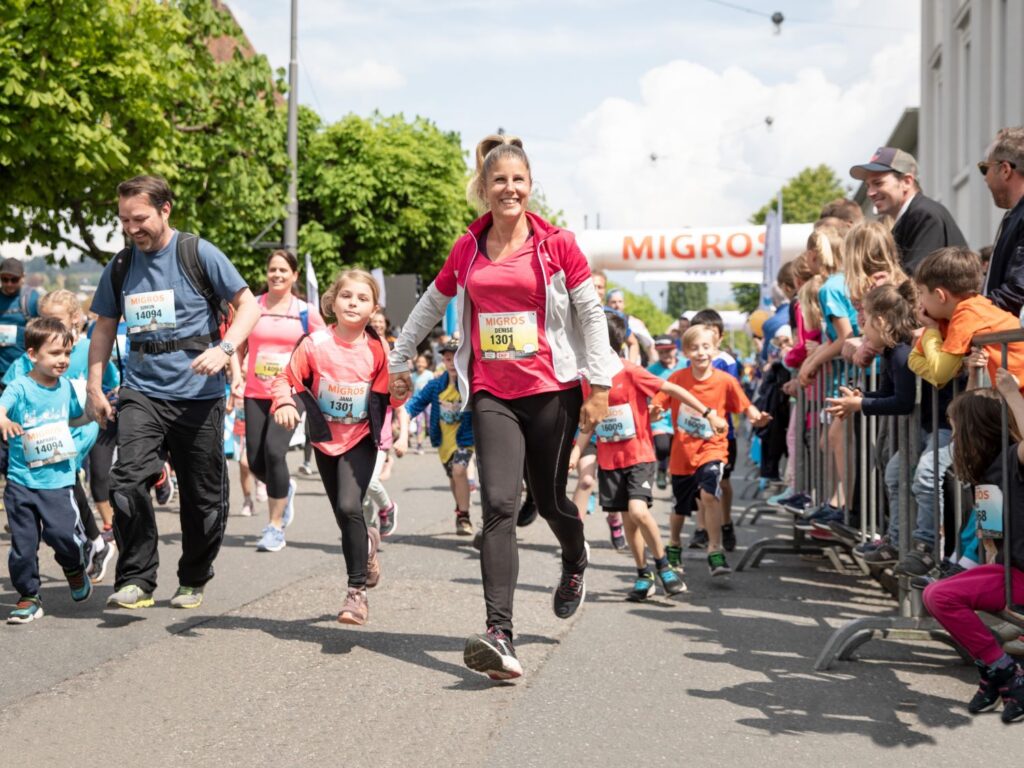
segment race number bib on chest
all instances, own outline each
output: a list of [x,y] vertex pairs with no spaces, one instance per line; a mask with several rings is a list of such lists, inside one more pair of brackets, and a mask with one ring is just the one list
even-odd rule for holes
[[290,359],[290,353],[286,352],[273,352],[261,350],[257,353],[254,366],[254,373],[257,379],[267,381],[272,379],[284,370]]
[[318,398],[319,407],[328,421],[346,424],[352,424],[368,420],[368,405],[369,383],[349,383],[335,382],[328,379],[321,378],[319,385]]
[[478,314],[481,355],[484,360],[517,360],[531,357],[537,353],[539,345],[537,315],[535,311],[503,313],[482,313]]
[[15,346],[17,342],[18,326],[10,324],[0,324],[0,347],[4,347]]
[[125,297],[124,314],[128,334],[174,329],[176,325],[174,294],[172,289],[159,291],[129,294]]
[[714,431],[711,426],[709,421],[692,409],[686,406],[681,404],[678,410],[676,422],[677,429],[686,434],[692,437],[703,439],[709,439],[714,435]]
[[616,442],[630,439],[636,436],[636,428],[631,406],[627,403],[610,407],[607,416],[596,426],[595,433],[599,442]]
[[33,468],[56,463],[75,457],[77,453],[68,423],[62,421],[44,424],[25,431],[22,437],[22,446],[26,463],[29,468]]
[[1003,538],[1003,496],[1000,486],[995,484],[980,484],[975,487],[975,511],[978,528],[978,533],[981,538],[996,539]]

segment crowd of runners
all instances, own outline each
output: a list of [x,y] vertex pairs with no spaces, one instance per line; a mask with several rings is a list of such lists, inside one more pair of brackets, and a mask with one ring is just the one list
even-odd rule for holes
[[[88,600],[96,583],[113,580],[108,609],[143,609],[153,605],[158,573],[156,504],[178,495],[182,536],[172,608],[199,608],[224,536],[229,504],[226,452],[241,465],[242,515],[268,515],[255,549],[271,554],[284,548],[296,510],[286,452],[301,444],[306,452],[300,473],[318,476],[339,528],[347,577],[337,621],[358,626],[369,620],[368,592],[381,581],[380,541],[399,530],[399,503],[385,489],[396,456],[435,449],[452,492],[453,529],[479,549],[486,621],[465,643],[466,666],[500,681],[524,674],[514,646],[513,603],[519,568],[516,528],[543,517],[560,545],[561,576],[553,587],[552,611],[566,620],[584,603],[590,554],[582,519],[600,505],[612,545],[633,555],[637,574],[625,600],[685,592],[682,548],[703,549],[711,577],[729,576],[727,554],[736,548],[730,475],[738,460],[737,432],[757,431],[763,482],[787,485],[771,502],[799,511],[807,528],[847,536],[858,508],[841,431],[853,413],[898,414],[912,411],[919,376],[939,393],[938,431],[927,412],[912,450],[918,514],[910,552],[896,551],[899,456],[879,454],[877,471],[887,484],[890,524],[884,536],[858,543],[863,560],[923,579],[925,605],[977,662],[982,682],[970,711],[1004,705],[1006,722],[1024,717],[1024,674],[974,612],[999,610],[1003,572],[990,537],[978,544],[972,523],[948,535],[966,539],[957,561],[941,560],[942,522],[929,514],[934,485],[950,468],[961,481],[992,491],[1004,452],[1024,464],[1024,443],[1000,444],[1000,397],[1024,433],[1024,344],[1012,344],[1004,369],[997,348],[971,348],[973,336],[1016,328],[1024,294],[1024,129],[1005,129],[993,142],[981,167],[998,206],[1008,209],[987,269],[967,246],[948,211],[919,192],[914,158],[886,147],[850,173],[864,182],[881,219],[865,221],[857,204],[842,199],[826,206],[802,254],[778,271],[774,312],[751,317],[757,361],[744,370],[724,345],[722,317],[713,309],[694,307],[659,335],[626,312],[625,297],[590,269],[572,234],[529,211],[532,169],[519,139],[492,135],[479,143],[468,197],[480,210],[396,335],[380,304],[380,286],[371,274],[355,267],[339,273],[316,304],[298,297],[296,255],[277,249],[266,260],[266,289],[257,297],[217,246],[170,226],[174,197],[162,178],[141,175],[118,186],[118,217],[130,244],[108,264],[87,309],[70,291],[41,292],[25,286],[23,262],[10,258],[0,263],[0,362],[5,372],[0,407],[10,580],[19,597],[7,623],[24,624],[43,617],[38,558],[41,541],[51,547],[76,601]],[[844,357],[860,367],[879,366],[881,385],[871,393],[834,381],[823,420],[831,486],[817,508],[796,483],[797,445],[810,430],[792,402]],[[1013,588],[1024,590],[1024,489],[1013,472]],[[652,510],[655,488],[672,490],[667,541]],[[987,369],[992,385],[951,389],[962,370]],[[448,337],[437,326],[454,299],[459,325]],[[478,488],[482,515],[474,520],[470,500]]]

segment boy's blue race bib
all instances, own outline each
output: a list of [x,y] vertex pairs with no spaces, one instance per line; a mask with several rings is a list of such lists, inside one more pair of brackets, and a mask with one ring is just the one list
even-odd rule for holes
[[714,431],[711,426],[710,422],[705,418],[684,404],[680,404],[678,409],[676,423],[677,429],[689,436],[701,439],[709,439],[714,436]]
[[64,461],[75,457],[77,452],[68,423],[64,421],[57,421],[36,426],[25,431],[22,436],[22,447],[26,465],[30,468],[34,468]]
[[607,416],[597,425],[595,433],[599,442],[615,442],[627,440],[636,436],[636,428],[632,410],[629,403],[609,407]]

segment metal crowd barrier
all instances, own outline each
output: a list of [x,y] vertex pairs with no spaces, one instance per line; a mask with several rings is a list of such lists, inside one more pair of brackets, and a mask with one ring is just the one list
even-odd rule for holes
[[[852,561],[858,572],[875,576],[898,600],[897,615],[863,617],[835,629],[815,662],[816,670],[827,670],[835,659],[850,660],[857,648],[873,639],[938,641],[952,646],[968,664],[971,657],[925,612],[918,590],[910,588],[911,576],[896,576],[885,567],[870,564],[855,556],[854,546],[887,530],[885,464],[895,451],[899,451],[899,542],[895,542],[901,561],[911,549],[917,515],[916,500],[911,491],[915,468],[921,454],[921,383],[918,379],[913,414],[880,417],[860,415],[843,420],[842,434],[847,450],[843,489],[845,535],[822,541],[810,537],[795,525],[804,515],[788,510],[795,517],[792,537],[763,539],[749,547],[736,570],[759,566],[765,555],[824,554],[840,572],[851,572],[845,563]],[[796,490],[807,493],[812,498],[811,510],[829,501],[836,479],[830,451],[829,420],[824,417],[825,398],[838,394],[839,385],[866,391],[878,389],[877,365],[870,372],[837,360],[829,364],[806,391],[802,387],[797,398],[797,444],[795,474]],[[935,523],[935,560],[943,557],[942,531],[959,560],[964,516],[962,485],[955,481],[951,527],[944,524],[949,515],[938,513],[945,480],[939,474],[938,449],[932,451],[932,475],[934,479],[930,501]],[[1024,627],[1024,607],[1013,602],[1011,569],[1012,507],[1007,451],[1002,458],[1003,509],[1002,513],[1005,608],[997,618]],[[1002,367],[1006,367],[1009,343],[1024,342],[1024,329],[975,337],[976,345],[1001,345]],[[752,524],[763,514],[784,512],[783,508],[756,501],[739,520],[752,513]],[[939,427],[939,397],[937,389],[931,388],[931,434],[937,435]],[[1009,443],[1009,414],[1004,400],[1002,404],[1002,444]],[[860,517],[856,529],[849,527],[855,487]],[[872,454],[881,445],[887,445],[876,466]],[[954,398],[959,392],[959,378],[952,383]]]

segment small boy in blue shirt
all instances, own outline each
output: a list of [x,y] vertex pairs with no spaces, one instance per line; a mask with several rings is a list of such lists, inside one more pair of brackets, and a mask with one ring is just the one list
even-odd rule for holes
[[31,321],[25,329],[25,347],[33,365],[31,371],[11,382],[0,397],[0,433],[9,444],[9,465],[4,500],[11,532],[11,547],[8,562],[11,581],[21,598],[7,620],[9,624],[24,624],[42,617],[38,555],[40,538],[52,547],[69,583],[72,599],[77,602],[86,600],[93,590],[85,568],[85,537],[73,495],[77,450],[69,428],[88,421],[69,381],[60,377],[67,371],[73,342],[72,333],[56,318],[40,318]]

